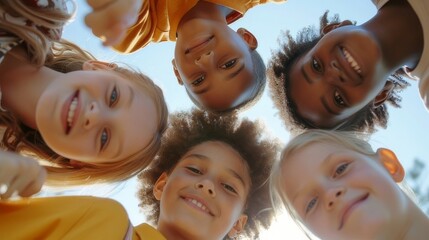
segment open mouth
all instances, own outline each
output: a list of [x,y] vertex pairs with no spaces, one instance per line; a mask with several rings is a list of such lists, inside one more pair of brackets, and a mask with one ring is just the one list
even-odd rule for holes
[[203,203],[196,199],[189,197],[184,197],[181,199],[184,199],[187,203],[189,205],[194,208],[210,215],[210,216],[214,216],[210,211],[208,207]]
[[79,111],[76,110],[78,110],[79,102],[79,92],[78,90],[66,101],[63,112],[63,120],[65,128],[65,134],[69,134],[75,124]]
[[347,206],[346,207],[341,217],[341,219],[340,224],[338,230],[342,229],[344,225],[351,213],[358,205],[364,201],[369,197],[369,193],[368,193],[351,202],[351,204]]
[[350,53],[350,52],[346,50],[346,49],[342,47],[341,50],[345,58],[349,64],[352,69],[360,76],[361,76],[362,72],[360,65],[357,62]]
[[210,42],[214,37],[214,35],[212,35],[210,36],[206,39],[199,43],[189,48],[188,47],[185,51],[185,54],[189,54],[191,51],[198,50],[200,48],[202,48]]

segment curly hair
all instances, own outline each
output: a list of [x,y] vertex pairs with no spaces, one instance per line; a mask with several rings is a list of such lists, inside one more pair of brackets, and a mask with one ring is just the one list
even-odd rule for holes
[[188,95],[191,100],[198,108],[220,115],[237,114],[251,107],[257,103],[261,97],[264,91],[266,83],[266,66],[262,58],[257,50],[250,50],[251,57],[253,66],[253,73],[255,85],[250,97],[237,105],[227,109],[223,110],[219,110],[207,109],[202,105],[187,91],[186,91]]
[[[310,123],[302,116],[298,113],[297,104],[290,96],[290,73],[291,69],[299,59],[317,44],[322,37],[321,30],[330,23],[340,23],[339,17],[336,13],[333,18],[328,19],[328,10],[320,17],[320,30],[316,31],[314,26],[308,26],[299,31],[297,36],[294,40],[289,31],[285,32],[281,43],[280,50],[274,53],[268,65],[268,81],[271,97],[285,125],[291,132],[296,133],[306,129],[321,128]],[[403,68],[399,69],[388,78],[394,85],[393,91],[385,102],[377,107],[369,104],[360,110],[344,122],[335,128],[336,130],[347,131],[362,131],[372,133],[376,131],[376,126],[387,128],[388,114],[386,102],[395,107],[400,107],[401,98],[399,94],[401,91],[410,85],[406,80],[409,77]]]
[[170,121],[170,125],[163,138],[160,151],[152,166],[138,175],[140,183],[140,188],[138,194],[140,201],[139,205],[143,210],[149,221],[155,225],[158,221],[160,208],[160,204],[153,195],[153,187],[158,178],[164,172],[170,173],[183,156],[195,146],[207,141],[219,141],[228,144],[240,154],[247,164],[251,178],[251,188],[248,194],[246,206],[244,213],[248,215],[248,220],[243,235],[250,237],[258,237],[260,228],[268,228],[271,223],[273,216],[269,198],[268,186],[267,181],[272,164],[277,155],[278,145],[276,141],[261,138],[262,128],[257,124],[244,118],[240,123],[236,115],[231,115],[223,116],[194,109],[190,112],[179,112],[171,116]]

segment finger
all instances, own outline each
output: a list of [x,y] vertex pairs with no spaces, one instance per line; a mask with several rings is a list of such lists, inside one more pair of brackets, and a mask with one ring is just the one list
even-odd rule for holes
[[103,21],[102,20],[103,18],[101,14],[99,13],[95,13],[95,12],[87,15],[84,20],[88,28],[90,28],[93,34],[98,37],[102,36],[104,31],[106,30],[105,24],[107,24]]
[[113,26],[108,30],[104,36],[103,34],[104,39],[103,44],[105,46],[113,46],[119,44],[125,37],[125,33],[127,29],[123,24],[118,23]]
[[[16,186],[17,186],[16,182],[17,178],[16,178],[12,180],[11,184],[9,184],[6,191],[2,194],[0,196],[1,199],[7,199],[11,197],[16,191]],[[19,183],[18,184],[19,186]]]
[[28,184],[25,188],[18,192],[18,194],[22,197],[28,197],[37,193],[41,190],[46,179],[47,175],[45,168],[41,167],[40,171],[36,179]]

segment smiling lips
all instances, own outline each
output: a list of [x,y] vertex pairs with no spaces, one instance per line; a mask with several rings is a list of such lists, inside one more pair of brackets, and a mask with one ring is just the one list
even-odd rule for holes
[[350,215],[353,209],[359,205],[361,203],[367,199],[369,195],[369,193],[366,194],[353,201],[347,206],[345,208],[341,216],[340,224],[338,229],[341,230],[344,225],[346,221]]
[[203,46],[210,42],[214,37],[214,35],[213,35],[209,37],[202,42],[195,45],[189,48],[188,47],[185,51],[185,54],[187,54],[194,50]]
[[341,48],[341,50],[345,58],[349,64],[352,69],[360,76],[362,72],[361,68],[357,62],[353,57],[345,48]]
[[[79,91],[76,91],[66,103],[65,109],[63,115],[65,116],[63,121],[65,121],[65,133],[68,134],[69,134],[76,121],[79,111],[75,111],[78,110],[79,100]],[[68,107],[67,105],[68,103]]]
[[191,197],[183,197],[184,200],[192,207],[196,208],[201,211],[210,215],[210,216],[214,216],[213,215],[210,211],[208,207],[203,203],[198,200]]

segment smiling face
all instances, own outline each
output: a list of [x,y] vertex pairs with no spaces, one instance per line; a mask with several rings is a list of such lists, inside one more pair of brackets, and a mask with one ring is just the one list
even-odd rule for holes
[[343,26],[335,29],[326,34],[313,48],[299,59],[291,69],[290,78],[290,96],[297,107],[298,113],[312,125],[323,128],[333,128],[348,119],[365,106],[374,103],[379,104],[385,100],[386,95],[381,94],[389,73],[382,64],[381,51],[376,41],[369,32],[355,26]]
[[247,166],[237,151],[225,143],[208,141],[195,146],[185,154],[168,176],[164,173],[158,180],[154,188],[155,197],[160,201],[160,214],[157,228],[167,237],[172,236],[180,236],[185,239],[222,239],[232,230],[239,231],[244,227],[247,218],[243,213],[251,182]]
[[254,79],[253,72],[253,65],[250,51],[256,48],[256,40],[250,33],[243,29],[239,29],[236,33],[226,25],[211,21],[202,19],[196,19],[181,25],[176,44],[175,53],[175,58],[173,62],[176,75],[180,83],[184,85],[189,95],[205,108],[211,110],[222,111],[236,106],[250,99],[254,94],[255,89],[258,84]]
[[55,79],[43,93],[37,104],[36,111],[36,121],[37,127],[48,146],[61,155],[71,159],[94,164],[119,161],[143,149],[152,140],[157,128],[157,112],[153,101],[142,89],[113,71],[97,70],[90,70],[92,66],[84,65],[84,71],[78,71],[67,73],[60,79]]
[[[317,236],[323,239],[392,239],[397,233],[392,229],[401,229],[407,210],[407,198],[394,181],[400,181],[402,176],[396,175],[394,168],[401,169],[399,161],[388,154],[379,151],[377,156],[370,157],[348,149],[336,144],[319,142],[310,144],[299,149],[285,158],[281,170],[283,184],[282,189],[286,194],[288,201],[298,214],[305,226]],[[392,177],[388,172],[392,170]]]

